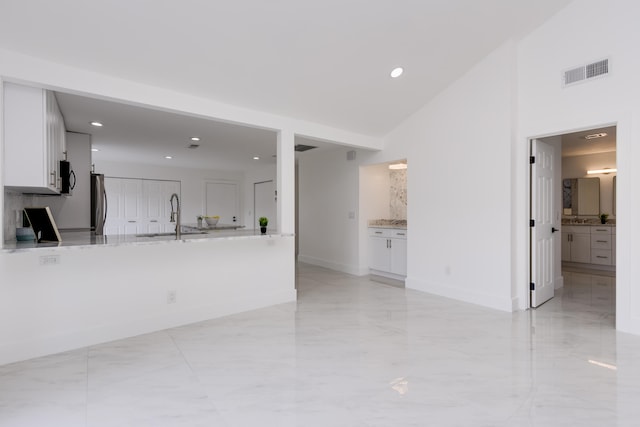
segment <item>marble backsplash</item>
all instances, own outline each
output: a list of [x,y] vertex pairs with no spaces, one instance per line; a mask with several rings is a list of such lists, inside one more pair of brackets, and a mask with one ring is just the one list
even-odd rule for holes
[[402,169],[400,170],[390,170],[390,217],[394,219],[407,220],[407,169]]

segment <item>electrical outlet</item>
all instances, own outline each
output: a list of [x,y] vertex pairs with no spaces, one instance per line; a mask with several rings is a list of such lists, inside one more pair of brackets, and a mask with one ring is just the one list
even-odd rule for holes
[[177,299],[177,292],[174,290],[169,290],[167,294],[167,304],[171,304],[176,303]]
[[39,261],[40,265],[46,266],[49,265],[56,265],[60,263],[60,256],[58,255],[50,255],[48,256],[41,256],[39,257]]

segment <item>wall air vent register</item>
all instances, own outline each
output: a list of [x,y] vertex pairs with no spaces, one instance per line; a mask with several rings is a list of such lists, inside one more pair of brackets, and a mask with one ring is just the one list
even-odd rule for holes
[[577,67],[564,71],[562,77],[562,83],[563,87],[571,86],[578,83],[601,77],[607,76],[610,72],[609,59],[604,59],[599,61]]

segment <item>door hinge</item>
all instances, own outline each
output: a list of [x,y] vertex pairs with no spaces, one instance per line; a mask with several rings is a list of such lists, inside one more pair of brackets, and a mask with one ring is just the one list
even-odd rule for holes
[[530,284],[530,290],[533,291],[535,290],[535,284],[536,283],[532,282]]
[[530,227],[535,227],[535,221],[534,219],[530,219],[530,224],[529,222]]
[[530,156],[530,164],[535,164],[535,156]]

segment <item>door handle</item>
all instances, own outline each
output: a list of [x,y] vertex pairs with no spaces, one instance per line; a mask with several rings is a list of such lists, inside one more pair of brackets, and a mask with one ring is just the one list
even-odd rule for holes
[[551,229],[552,234],[553,233],[554,233],[560,230],[558,229],[557,229],[553,227]]

